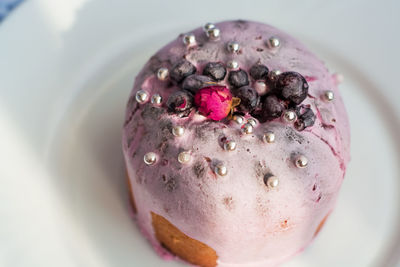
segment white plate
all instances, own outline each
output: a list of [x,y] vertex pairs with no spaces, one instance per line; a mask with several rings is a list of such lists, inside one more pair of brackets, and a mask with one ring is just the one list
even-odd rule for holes
[[352,157],[337,207],[318,238],[304,253],[287,263],[284,267],[323,266],[393,266],[398,262],[400,239],[400,169],[400,143],[397,137],[400,132],[399,108],[398,69],[400,38],[396,31],[400,21],[395,12],[400,6],[396,3],[382,5],[377,2],[347,1],[328,4],[316,1],[283,3],[217,1],[203,1],[190,4],[179,1],[149,1],[145,2],[95,0],[87,1],[27,1],[0,26],[0,217],[0,266],[185,266],[175,261],[165,262],[158,258],[140,234],[130,215],[120,144],[121,127],[125,105],[135,74],[150,56],[162,45],[180,33],[207,22],[233,18],[243,18],[268,22],[295,35],[326,61],[330,69],[339,71],[346,76],[341,88],[350,117],[352,136]]

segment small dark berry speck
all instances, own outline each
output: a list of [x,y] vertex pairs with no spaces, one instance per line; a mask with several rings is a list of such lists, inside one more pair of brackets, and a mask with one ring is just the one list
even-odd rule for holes
[[231,71],[228,76],[228,80],[230,84],[231,85],[236,88],[238,88],[249,84],[249,81],[247,73],[243,70],[239,70],[235,71]]
[[312,190],[313,191],[315,191],[317,187],[316,184],[314,184]]
[[205,75],[211,77],[213,80],[218,81],[222,80],[225,78],[226,74],[226,69],[223,64],[224,63],[216,62],[209,62],[205,67],[203,70],[203,75]]
[[204,163],[200,161],[198,162],[196,162],[193,166],[193,170],[197,178],[201,178],[205,175],[206,171],[206,167],[205,163]]
[[182,84],[182,89],[187,90],[194,94],[196,93],[198,89],[209,86],[212,81],[208,76],[194,74],[185,78]]
[[205,161],[207,161],[209,164],[211,162],[211,158],[209,157],[204,157]]
[[268,76],[269,69],[265,65],[261,64],[256,64],[252,66],[249,72],[251,77],[255,80],[266,80]]
[[226,136],[222,136],[220,139],[220,143],[222,143],[222,144],[227,141],[227,137]]
[[295,104],[299,104],[307,97],[308,91],[308,84],[304,77],[300,74],[296,72],[284,72],[278,76],[275,86],[279,96],[284,99],[289,100]]
[[193,95],[188,91],[184,90],[180,90],[171,94],[168,99],[166,104],[170,112],[181,112],[189,110],[193,105]]
[[285,136],[290,143],[295,142],[297,142],[299,144],[303,144],[305,141],[304,137],[296,132],[292,127],[286,127],[285,134]]
[[232,210],[234,206],[234,202],[232,196],[228,196],[230,197],[225,197],[223,200],[224,205],[225,205],[228,210]]
[[254,89],[249,86],[245,86],[241,87],[235,91],[235,96],[241,99],[240,104],[238,107],[238,111],[245,112],[252,112],[257,106],[259,102],[259,96],[255,89]]
[[178,184],[177,177],[171,176],[165,179],[163,176],[164,188],[169,192],[171,192],[177,189],[178,188]]
[[177,83],[179,83],[182,81],[188,76],[195,73],[196,72],[196,68],[193,64],[186,60],[182,60],[178,62],[177,62],[172,68],[170,72],[170,78]]

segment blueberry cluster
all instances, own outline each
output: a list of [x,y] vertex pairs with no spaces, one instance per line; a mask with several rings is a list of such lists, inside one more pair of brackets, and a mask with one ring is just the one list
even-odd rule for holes
[[[268,67],[262,64],[258,63],[252,66],[248,72],[242,69],[229,71],[229,74],[223,63],[219,62],[210,62],[204,67],[202,75],[196,74],[197,70],[193,64],[186,60],[181,60],[174,65],[170,71],[170,79],[183,89],[172,94],[167,101],[167,106],[170,112],[176,113],[182,116],[187,116],[190,112],[193,106],[193,97],[199,89],[216,84],[220,81],[224,80],[226,76],[233,95],[241,100],[239,106],[235,107],[236,112],[244,114],[248,113],[255,117],[261,122],[265,122],[282,116],[283,112],[290,110],[296,111],[297,119],[294,125],[300,131],[313,125],[316,117],[313,111],[307,106],[301,104],[308,95],[308,83],[302,75],[296,72],[286,72],[276,75],[271,75]],[[257,81],[263,81],[269,89],[265,95],[260,96],[254,88],[250,86],[250,79]]]
[[181,87],[183,89],[174,93],[168,98],[167,103],[168,110],[181,116],[182,117],[188,115],[193,106],[193,97],[199,89],[215,84],[225,78],[227,71],[223,64],[219,62],[210,62],[203,68],[203,75],[195,74],[197,70],[195,66],[185,59],[178,62],[171,68],[170,75],[171,80]]
[[241,99],[240,105],[237,107],[237,111],[243,113],[249,113],[258,119],[262,122],[268,121],[282,116],[283,112],[287,110],[292,110],[296,112],[298,118],[295,123],[295,128],[301,131],[313,125],[316,117],[310,107],[301,104],[308,95],[308,83],[302,75],[296,72],[285,72],[275,76],[270,74],[268,67],[262,64],[258,63],[250,67],[249,74],[254,81],[263,81],[269,88],[268,92],[263,96],[259,96],[256,90],[249,86],[249,77],[246,71],[241,69],[236,71],[231,71],[228,76],[228,81],[235,96]]
[[177,91],[171,94],[168,99],[166,104],[169,112],[175,113],[182,117],[188,116],[193,106],[193,95],[199,88],[203,87],[203,83],[207,81],[202,78],[199,79],[195,74],[197,70],[193,64],[186,60],[181,60],[172,67],[170,71],[170,79],[177,84],[181,84],[183,90]]

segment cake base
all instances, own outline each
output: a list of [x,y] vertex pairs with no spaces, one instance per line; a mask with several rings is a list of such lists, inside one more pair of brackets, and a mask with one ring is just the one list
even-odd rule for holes
[[[162,216],[151,211],[152,224],[156,239],[160,242],[161,245],[171,253],[190,263],[203,267],[215,267],[217,264],[217,254],[212,248],[201,242],[186,235],[175,226]],[[140,212],[136,206],[131,183],[128,174],[127,176],[127,181],[129,189],[130,200],[134,212],[136,213]]]
[[129,190],[129,199],[132,206],[133,211],[136,215],[137,212],[137,209],[133,193],[132,188],[132,187],[128,173],[127,171],[126,173],[126,178]]
[[314,238],[316,237],[321,230],[325,224],[326,221],[330,214],[329,212],[322,220],[318,226],[314,234]]
[[177,228],[167,220],[163,217],[155,213],[151,212],[152,219],[152,223],[155,233],[156,238],[160,242],[162,246],[169,250],[170,252],[191,263],[197,265],[205,267],[216,267],[217,256],[215,251],[211,248],[205,244],[186,235]]

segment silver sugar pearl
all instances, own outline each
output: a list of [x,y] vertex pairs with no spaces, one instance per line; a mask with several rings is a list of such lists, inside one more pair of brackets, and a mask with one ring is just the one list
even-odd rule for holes
[[162,102],[162,98],[160,94],[154,94],[151,98],[151,103],[156,105],[160,105]]
[[251,124],[254,128],[257,124],[257,120],[253,118],[249,118],[247,119],[247,123]]
[[231,53],[237,53],[239,51],[240,47],[239,43],[235,41],[231,41],[227,43],[227,50]]
[[213,28],[209,30],[208,29],[206,33],[208,38],[211,40],[215,40],[219,38],[220,36],[220,30],[217,28]]
[[246,134],[252,134],[254,130],[253,126],[249,123],[246,123],[243,127],[243,132]]
[[266,132],[263,136],[263,141],[266,143],[274,143],[275,141],[275,134],[273,132],[270,131]]
[[285,122],[290,123],[294,122],[297,118],[297,117],[296,113],[292,110],[288,110],[284,112],[282,117]]
[[267,93],[269,90],[267,89],[269,89],[264,81],[256,81],[254,85],[254,89],[256,90],[259,95],[263,95]]
[[182,164],[185,164],[189,162],[191,158],[190,152],[186,151],[182,151],[184,152],[180,152],[178,156],[178,162]]
[[299,120],[298,120],[294,123],[294,127],[299,131],[301,131],[305,129],[305,125],[303,121]]
[[232,120],[239,124],[240,125],[242,125],[244,121],[244,117],[240,115],[233,115]]
[[326,90],[328,91],[325,91],[323,95],[323,99],[328,102],[330,102],[334,100],[334,95],[333,91],[330,90]]
[[237,61],[233,60],[232,60],[227,63],[227,67],[230,69],[235,69],[239,68],[239,63]]
[[279,70],[272,70],[272,73],[277,76],[283,72]]
[[267,180],[267,186],[271,188],[276,188],[279,184],[279,179],[275,176],[270,176]]
[[232,141],[228,141],[224,143],[224,149],[227,151],[232,151],[236,149],[236,142]]
[[186,46],[190,46],[195,44],[196,42],[195,35],[190,33],[191,34],[185,34],[183,37],[183,42]]
[[153,152],[149,152],[144,155],[144,160],[145,164],[149,165],[153,165],[157,160],[157,155]]
[[307,167],[308,163],[308,159],[303,155],[298,155],[300,156],[297,156],[295,160],[295,164],[297,168],[303,168]]
[[268,76],[271,81],[275,81],[277,78],[281,73],[281,71],[276,69],[275,70],[271,70],[268,74]]
[[279,70],[275,70],[277,69],[273,70],[272,69],[272,73],[277,76],[278,74],[279,76],[282,72]]
[[166,80],[167,79],[169,74],[169,70],[167,68],[161,67],[163,68],[158,69],[157,74],[157,78],[162,81]]
[[280,46],[280,41],[277,37],[273,36],[274,37],[269,38],[268,42],[268,46],[271,48],[276,48]]
[[212,23],[207,23],[203,26],[203,30],[206,32],[208,32],[210,30],[215,28],[215,25]]
[[184,127],[180,126],[175,126],[174,128],[173,126],[172,133],[173,135],[177,137],[179,137],[183,135],[185,131]]
[[217,165],[216,165],[215,169],[215,173],[221,176],[223,176],[227,175],[228,171],[226,166],[224,164],[220,163]]
[[137,102],[141,104],[147,102],[148,98],[149,98],[147,92],[143,90],[139,90],[136,94],[136,96],[135,97]]

